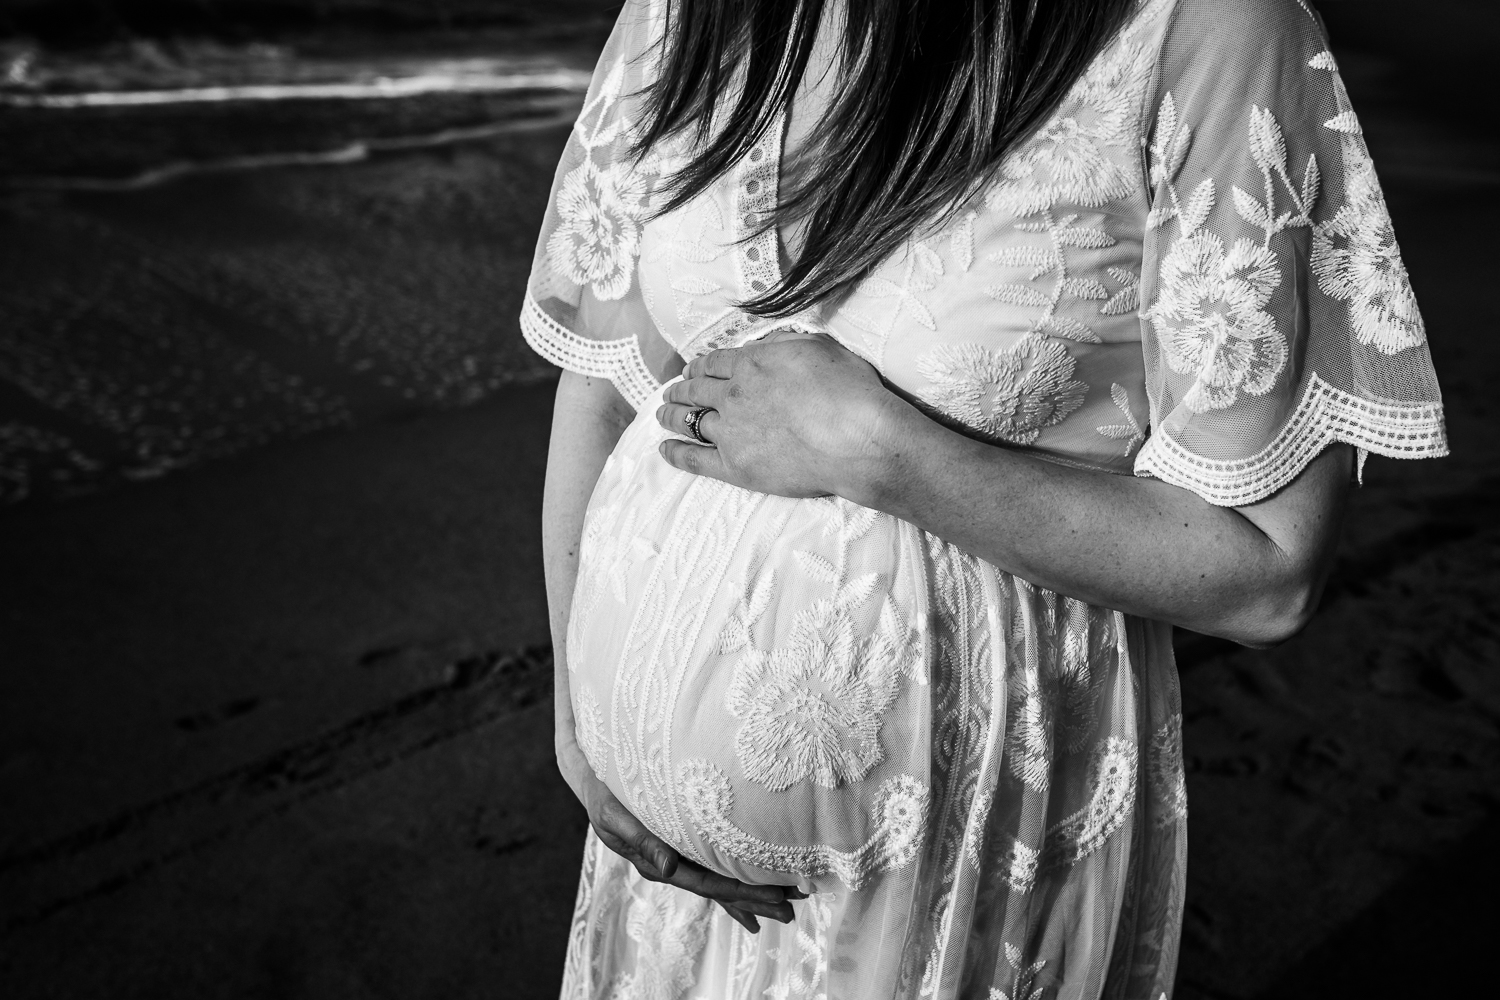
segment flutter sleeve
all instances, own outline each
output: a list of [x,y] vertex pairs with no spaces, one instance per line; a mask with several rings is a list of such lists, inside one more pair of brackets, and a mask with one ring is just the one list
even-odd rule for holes
[[1422,321],[1361,130],[1318,20],[1301,0],[1182,0],[1160,54],[1147,159],[1153,206],[1147,220],[1142,279],[1142,327],[1152,428],[1135,470],[1183,486],[1216,505],[1239,506],[1263,499],[1286,485],[1331,442],[1346,442],[1367,453],[1407,459],[1447,454],[1441,399]]
[[642,230],[663,167],[662,156],[650,155],[639,161],[629,153],[640,120],[645,91],[656,72],[664,0],[628,0],[597,63],[584,104],[557,169],[528,282],[521,318],[522,332],[529,345],[547,360],[570,371],[610,379],[625,399],[638,409],[671,370],[675,352],[659,333],[643,300],[636,274]]

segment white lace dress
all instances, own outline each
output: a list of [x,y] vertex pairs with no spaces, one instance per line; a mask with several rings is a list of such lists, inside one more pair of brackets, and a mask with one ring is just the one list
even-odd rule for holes
[[[627,863],[588,839],[562,995],[614,999],[973,997],[991,1000],[1161,996],[1172,988],[1183,901],[1186,814],[1178,695],[1168,627],[1040,590],[898,519],[836,499],[796,500],[760,495],[675,471],[658,458],[654,400],[671,361],[759,337],[768,326],[734,307],[777,282],[788,251],[779,233],[753,234],[778,196],[784,138],[820,111],[814,90],[719,184],[678,211],[647,221],[656,182],[674,166],[670,149],[633,164],[624,154],[652,73],[661,11],[638,1],[626,5],[561,164],[522,319],[526,337],[545,357],[579,372],[610,378],[641,411],[607,463],[588,510],[567,649],[580,744],[599,775],[646,824],[690,858],[741,879],[803,886],[795,926],[766,922],[755,937],[697,896],[641,880]],[[1317,21],[1300,0],[1148,0],[1073,89],[1051,122],[1007,160],[994,185],[953,217],[918,234],[856,287],[797,319],[834,336],[940,419],[979,437],[1101,473],[1157,476],[1221,505],[1245,505],[1276,492],[1330,441],[1397,458],[1445,453],[1440,399],[1418,312],[1357,122]]]

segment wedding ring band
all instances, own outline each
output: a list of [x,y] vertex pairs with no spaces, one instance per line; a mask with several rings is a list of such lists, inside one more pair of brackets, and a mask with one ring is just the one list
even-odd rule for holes
[[703,436],[700,425],[704,415],[711,410],[707,407],[701,407],[690,410],[684,419],[687,429],[695,439],[704,444],[710,445],[713,443]]

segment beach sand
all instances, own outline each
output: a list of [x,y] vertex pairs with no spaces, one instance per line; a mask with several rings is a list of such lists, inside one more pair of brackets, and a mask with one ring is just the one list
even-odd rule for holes
[[[0,512],[0,962],[0,994],[8,998],[551,997],[558,984],[585,820],[552,766],[550,682],[537,527],[552,383],[514,334],[519,284],[562,132],[542,130],[447,148],[382,156],[361,164],[198,177],[138,192],[13,195],[0,248],[0,317],[49,317],[71,300],[92,302],[79,351],[106,350],[109,329],[141,340],[193,330],[166,353],[209,342],[271,361],[295,386],[214,359],[199,371],[238,372],[259,394],[182,370],[153,374],[152,406],[184,399],[191,420],[99,422],[126,405],[121,389],[82,386],[44,365],[34,375],[67,405],[39,412],[35,397],[6,388],[8,412],[52,420],[119,470],[101,493],[58,502],[39,496]],[[1500,183],[1486,109],[1433,105],[1422,62],[1381,59],[1403,27],[1393,14],[1386,35],[1357,34],[1339,52],[1381,169],[1445,391],[1454,456],[1436,463],[1369,462],[1320,615],[1302,635],[1274,651],[1247,651],[1185,634],[1180,640],[1190,812],[1189,898],[1179,998],[1441,996],[1485,975],[1500,885],[1500,825],[1492,818],[1500,776],[1500,508],[1493,386],[1500,383],[1500,343],[1489,333],[1488,278]],[[156,444],[131,435],[136,425],[196,429]],[[324,421],[313,388],[345,401],[344,416]]]

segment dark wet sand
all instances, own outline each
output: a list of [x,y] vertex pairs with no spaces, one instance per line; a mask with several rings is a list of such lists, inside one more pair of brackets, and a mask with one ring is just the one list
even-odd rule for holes
[[[496,388],[478,404],[446,411],[375,393],[352,430],[322,430],[67,503],[26,503],[0,513],[0,800],[0,996],[21,998],[548,997],[556,992],[584,820],[552,768],[545,623],[536,532],[551,383]],[[1321,614],[1302,636],[1276,650],[1256,653],[1184,636],[1181,647],[1191,810],[1189,897],[1179,998],[1442,997],[1488,977],[1500,884],[1500,826],[1493,817],[1500,777],[1500,492],[1493,387],[1500,382],[1500,342],[1490,333],[1491,236],[1500,222],[1492,132],[1471,127],[1491,111],[1436,106],[1391,58],[1342,49],[1428,323],[1448,407],[1454,456],[1437,463],[1370,461]],[[34,233],[69,232],[81,217],[190,234],[186,205],[310,205],[296,193],[323,184],[334,201],[457,169],[456,191],[503,161],[484,147],[406,155],[330,173],[283,171],[137,195],[61,199],[54,231],[36,214]],[[332,245],[341,229],[289,213],[219,244]],[[133,275],[132,242],[89,245],[89,257]],[[535,212],[534,193],[507,210]]]

